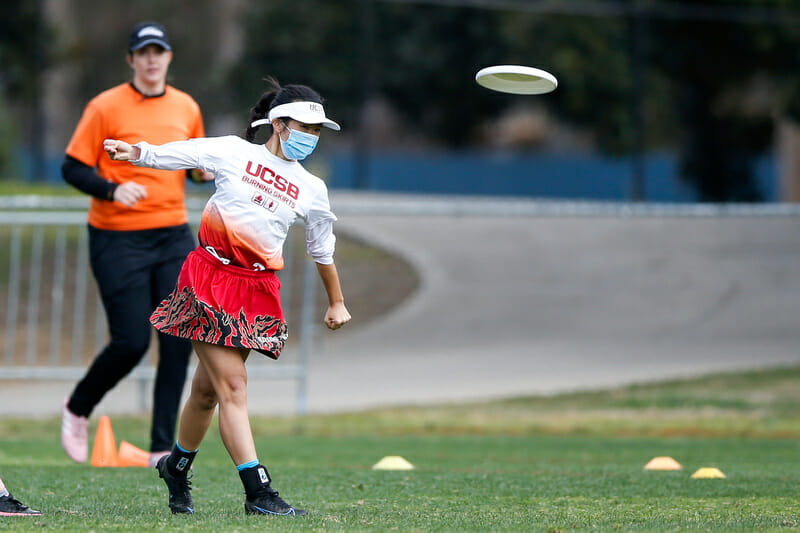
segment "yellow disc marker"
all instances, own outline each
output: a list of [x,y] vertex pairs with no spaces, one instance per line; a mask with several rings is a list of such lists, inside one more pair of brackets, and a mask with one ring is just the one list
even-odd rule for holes
[[717,468],[711,467],[705,467],[698,469],[695,473],[691,475],[691,478],[696,479],[724,478],[726,478],[725,474]]

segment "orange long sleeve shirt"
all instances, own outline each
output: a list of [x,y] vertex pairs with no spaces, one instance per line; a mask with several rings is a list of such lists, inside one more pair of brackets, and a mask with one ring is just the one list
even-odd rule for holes
[[102,178],[120,184],[133,180],[147,188],[147,197],[131,208],[117,202],[92,198],[87,221],[91,226],[101,229],[124,231],[148,229],[180,225],[188,222],[184,200],[186,176],[185,171],[168,171],[137,167],[124,162],[111,160],[101,147],[105,138],[119,139],[132,144],[141,141],[157,144],[205,136],[200,108],[191,96],[171,86],[166,86],[164,94],[156,97],[147,97],[138,92],[129,82],[103,92],[89,102],[66,149],[66,154],[97,170]]

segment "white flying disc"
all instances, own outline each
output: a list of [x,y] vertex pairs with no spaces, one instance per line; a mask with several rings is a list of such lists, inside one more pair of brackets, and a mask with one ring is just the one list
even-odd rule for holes
[[514,65],[498,65],[484,68],[477,73],[475,78],[477,83],[489,89],[507,93],[532,95],[552,92],[558,85],[557,79],[551,73],[533,67]]

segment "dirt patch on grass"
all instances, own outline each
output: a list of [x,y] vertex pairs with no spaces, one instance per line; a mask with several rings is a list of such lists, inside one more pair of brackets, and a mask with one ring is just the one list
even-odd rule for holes
[[409,297],[419,286],[419,275],[410,264],[400,257],[347,235],[339,233],[336,259],[348,307],[353,316],[352,327],[367,323],[391,311]]
[[[420,280],[419,275],[411,265],[401,257],[342,232],[337,232],[337,241],[335,259],[345,297],[346,304],[353,318],[348,329],[361,327],[390,312],[412,295],[419,287]],[[284,303],[290,298],[291,304],[283,306],[291,310],[289,318],[290,324],[300,324],[299,318],[296,314],[301,308],[300,304],[302,272],[301,265],[308,260],[301,231],[295,231],[290,237],[291,262],[287,261],[287,272],[281,274],[289,283],[284,282]],[[318,281],[316,314],[313,319],[320,320],[327,304],[326,293]],[[294,275],[289,279],[289,268]]]

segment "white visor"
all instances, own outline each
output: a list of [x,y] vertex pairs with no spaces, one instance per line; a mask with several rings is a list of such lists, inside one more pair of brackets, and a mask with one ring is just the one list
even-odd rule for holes
[[279,105],[269,110],[268,118],[257,120],[251,123],[251,127],[255,127],[263,124],[267,124],[277,118],[288,117],[305,124],[319,124],[336,131],[341,130],[340,125],[326,117],[322,104],[308,101],[299,101]]

